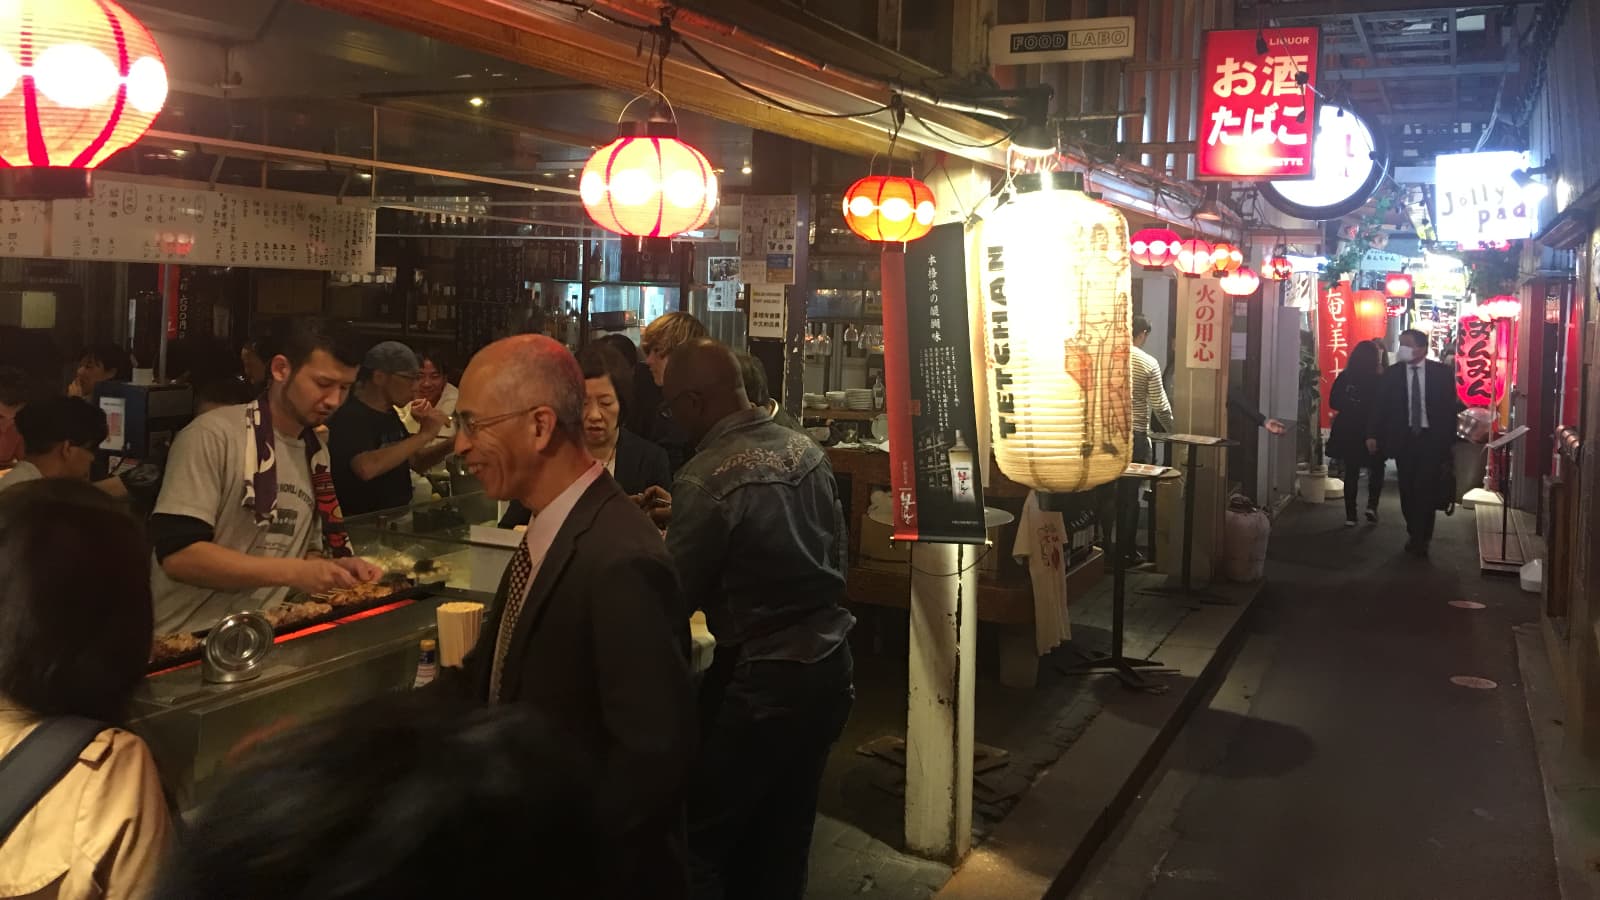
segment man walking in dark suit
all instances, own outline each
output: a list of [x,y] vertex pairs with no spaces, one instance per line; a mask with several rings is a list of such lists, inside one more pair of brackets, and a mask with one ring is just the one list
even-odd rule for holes
[[558,343],[541,335],[523,335],[496,342],[477,354],[460,382],[455,449],[491,498],[518,500],[536,513],[508,568],[479,640],[464,662],[467,690],[478,703],[531,705],[598,766],[595,819],[607,824],[606,870],[591,896],[611,898],[682,898],[688,890],[683,801],[697,733],[688,661],[688,627],[671,562],[658,531],[585,447],[582,420],[586,381],[574,357]]
[[1409,535],[1406,551],[1420,557],[1427,555],[1434,528],[1435,512],[1442,498],[1444,467],[1455,435],[1458,407],[1452,371],[1444,364],[1427,359],[1428,339],[1424,332],[1413,329],[1400,334],[1397,363],[1385,372],[1380,383],[1377,409],[1373,415],[1366,444],[1370,454],[1381,454],[1396,461],[1402,508]]

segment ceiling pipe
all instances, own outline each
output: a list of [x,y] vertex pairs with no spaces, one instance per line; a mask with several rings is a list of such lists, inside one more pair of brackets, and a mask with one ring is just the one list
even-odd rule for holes
[[576,196],[580,193],[577,189],[500,178],[358,157],[354,157],[151,129],[140,141],[140,145],[154,145],[172,148],[205,150],[221,156],[269,161],[318,164],[364,170],[395,172],[524,190]]

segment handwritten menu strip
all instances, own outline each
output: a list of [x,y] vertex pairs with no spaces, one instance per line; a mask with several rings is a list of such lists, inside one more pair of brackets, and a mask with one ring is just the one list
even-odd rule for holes
[[337,271],[371,272],[375,267],[376,211],[356,203],[339,204],[323,197],[277,192],[191,189],[97,178],[91,198],[50,202],[0,202],[0,255],[70,259]]
[[47,250],[49,204],[44,201],[0,201],[0,256],[13,257],[45,257]]

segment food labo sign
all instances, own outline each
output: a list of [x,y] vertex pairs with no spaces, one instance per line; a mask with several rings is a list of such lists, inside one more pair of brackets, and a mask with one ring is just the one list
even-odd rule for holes
[[1435,220],[1440,240],[1473,246],[1479,243],[1505,242],[1525,239],[1536,233],[1540,194],[1532,194],[1515,181],[1512,173],[1529,167],[1527,154],[1519,151],[1494,151],[1490,152],[1443,155],[1436,158],[1435,169],[1436,201]]

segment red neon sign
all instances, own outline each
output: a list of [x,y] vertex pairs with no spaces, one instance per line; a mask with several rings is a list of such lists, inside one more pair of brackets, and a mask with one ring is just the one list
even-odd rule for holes
[[[1315,27],[1207,31],[1204,36],[1200,85],[1201,106],[1198,125],[1197,177],[1204,179],[1257,180],[1311,177],[1312,173],[1312,140],[1317,119],[1313,87],[1317,82],[1320,33]],[[1266,52],[1257,52],[1264,42]]]
[[1328,399],[1334,381],[1345,368],[1352,349],[1361,342],[1384,336],[1386,327],[1385,303],[1381,292],[1373,291],[1352,292],[1348,283],[1342,283],[1323,291],[1319,318],[1318,353],[1321,398],[1320,415],[1322,429],[1331,427],[1331,409]]

